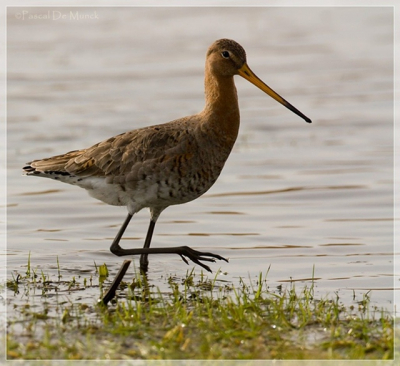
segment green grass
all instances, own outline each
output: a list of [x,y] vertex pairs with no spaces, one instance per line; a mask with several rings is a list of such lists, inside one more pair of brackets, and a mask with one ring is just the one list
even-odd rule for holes
[[[218,274],[211,277],[193,270],[181,278],[171,277],[166,280],[170,290],[162,292],[148,283],[147,278],[137,273],[131,283],[123,282],[121,293],[106,307],[95,299],[88,302],[76,301],[86,291],[97,291],[98,299],[109,284],[107,265],[96,266],[96,273],[89,278],[72,276],[67,281],[63,281],[58,261],[58,278],[52,282],[49,275],[32,267],[29,258],[26,273],[15,275],[7,284],[12,309],[9,313],[7,339],[7,359],[248,359],[392,359],[394,355],[394,320],[389,314],[370,307],[370,294],[366,293],[356,306],[344,307],[338,296],[316,299],[314,295],[314,284],[299,289],[292,283],[285,288],[269,289],[266,274],[260,274],[257,281],[241,280],[237,286],[218,280]],[[12,303],[13,295],[25,301]],[[58,293],[66,293],[66,299],[60,300]]]

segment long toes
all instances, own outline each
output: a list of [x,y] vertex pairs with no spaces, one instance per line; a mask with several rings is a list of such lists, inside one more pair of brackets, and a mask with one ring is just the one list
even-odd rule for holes
[[189,258],[190,260],[199,265],[208,271],[212,273],[211,269],[208,266],[201,262],[202,261],[212,262],[216,262],[216,259],[221,260],[228,262],[228,260],[223,257],[219,255],[208,252],[201,252],[194,250],[189,247],[184,247],[182,253],[178,253],[184,261],[188,264],[188,262],[186,258],[185,257]]
[[219,255],[215,254],[209,253],[212,254],[213,257],[219,260],[223,260],[227,262],[229,261],[225,258]]
[[208,258],[200,256],[196,256],[196,259],[200,261],[216,262],[217,261],[213,258]]
[[181,254],[180,255],[181,257],[184,262],[188,265],[189,265],[189,263],[185,257]]
[[[208,260],[206,259],[202,259],[205,257],[203,256],[208,256],[214,258],[218,259],[219,260],[223,260],[227,262],[229,261],[225,258],[217,254],[215,254],[207,252],[198,252],[198,255],[201,256],[202,260]],[[213,260],[215,263],[215,259]]]
[[204,268],[205,269],[209,272],[212,273],[212,270],[206,265],[198,261],[197,259],[193,258],[192,261],[197,264]]

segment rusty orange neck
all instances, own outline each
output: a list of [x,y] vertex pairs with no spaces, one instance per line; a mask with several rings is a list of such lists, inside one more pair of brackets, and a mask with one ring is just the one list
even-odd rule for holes
[[213,130],[213,132],[222,136],[230,143],[233,145],[237,137],[240,123],[240,118],[238,100],[236,88],[234,82],[233,76],[222,76],[213,74],[206,65],[205,82],[205,105],[204,110],[200,113],[203,123]]

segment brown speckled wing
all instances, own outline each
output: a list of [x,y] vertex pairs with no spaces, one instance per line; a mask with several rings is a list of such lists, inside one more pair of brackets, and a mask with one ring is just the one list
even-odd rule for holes
[[185,154],[185,149],[193,138],[191,134],[186,133],[187,118],[161,125],[153,126],[126,132],[98,143],[89,148],[56,156],[47,159],[32,161],[30,165],[40,171],[65,171],[72,175],[83,177],[109,177],[113,181],[140,180],[139,174],[143,175],[150,169],[154,169],[155,162],[162,162],[181,154]]

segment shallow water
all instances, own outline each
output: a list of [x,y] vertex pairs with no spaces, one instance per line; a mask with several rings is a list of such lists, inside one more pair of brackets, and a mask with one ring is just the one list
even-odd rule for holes
[[[267,272],[270,286],[277,286],[291,280],[308,283],[314,272],[317,294],[323,297],[336,292],[345,303],[371,290],[372,304],[392,311],[394,295],[393,194],[393,19],[391,8],[75,8],[72,14],[88,15],[89,19],[73,20],[68,8],[8,8],[8,217],[7,275],[26,267],[29,251],[32,263],[47,272],[55,274],[57,255],[62,267],[69,268],[71,274],[94,269],[93,263],[106,262],[113,275],[123,260],[109,253],[109,245],[127,214],[124,208],[108,206],[91,198],[80,189],[50,180],[21,176],[21,168],[28,161],[82,148],[127,130],[167,121],[198,112],[203,106],[203,69],[206,48],[216,39],[224,37],[235,39],[246,48],[249,66],[265,82],[314,121],[309,125],[244,80],[236,77],[241,111],[241,131],[234,149],[218,181],[207,194],[192,203],[168,208],[158,221],[152,247],[188,245],[199,250],[213,251],[229,259],[229,263],[221,262],[210,265],[213,270],[221,269],[225,278],[236,283],[240,277],[256,279],[260,271]],[[157,286],[162,286],[161,276],[173,273],[184,273],[189,269],[178,256],[156,255],[150,258],[149,278]],[[148,224],[148,213],[144,209],[132,221],[121,244],[125,247],[142,247]]]

